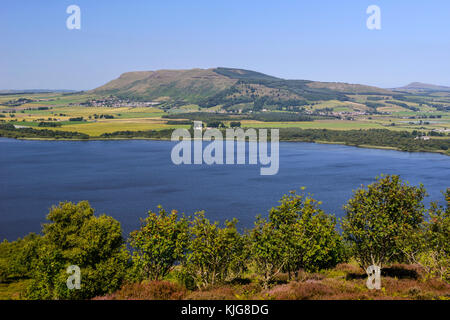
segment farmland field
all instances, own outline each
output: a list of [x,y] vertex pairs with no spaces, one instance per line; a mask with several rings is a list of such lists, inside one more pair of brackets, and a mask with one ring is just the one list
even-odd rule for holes
[[[397,131],[416,132],[421,135],[433,134],[433,138],[447,140],[450,129],[450,114],[445,108],[446,103],[450,104],[450,98],[446,96],[414,95],[406,97],[416,102],[397,100],[395,95],[389,96],[365,95],[359,94],[349,95],[349,101],[328,100],[312,102],[302,107],[304,114],[317,115],[310,121],[275,121],[260,119],[267,115],[293,114],[289,109],[281,110],[269,107],[257,113],[251,113],[252,104],[239,103],[226,109],[221,105],[205,108],[189,103],[169,107],[162,101],[143,103],[131,101],[110,105],[104,102],[106,97],[82,92],[69,94],[59,93],[11,94],[0,95],[0,123],[10,123],[20,128],[46,129],[86,134],[93,138],[120,131],[141,131],[185,128],[189,128],[193,118],[187,115],[200,112],[212,121],[216,117],[230,117],[222,122],[227,128],[236,119],[240,121],[242,128],[281,128],[321,129],[345,131],[351,130],[386,129]],[[170,119],[165,116],[170,114]]]

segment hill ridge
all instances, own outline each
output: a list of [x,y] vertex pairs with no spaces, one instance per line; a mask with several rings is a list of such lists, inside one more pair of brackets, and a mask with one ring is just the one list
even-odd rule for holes
[[391,94],[391,91],[371,86],[338,82],[324,82],[305,80],[284,79],[250,70],[235,68],[218,67],[205,69],[198,68],[188,69],[166,69],[151,71],[137,71],[125,72],[115,79],[91,91],[97,94],[106,94],[140,100],[156,100],[198,104],[202,107],[209,107],[220,105],[227,107],[234,105],[250,103],[261,106],[267,105],[288,104],[303,105],[309,101],[326,100],[347,100],[346,94]]

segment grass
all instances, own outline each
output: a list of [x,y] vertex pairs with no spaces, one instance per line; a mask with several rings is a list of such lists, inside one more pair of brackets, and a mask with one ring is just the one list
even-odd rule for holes
[[117,118],[124,119],[132,119],[137,118],[135,119],[144,118],[159,118],[165,114],[164,112],[127,112],[125,113],[121,113],[121,114],[117,116]]
[[173,128],[189,128],[189,125],[168,125],[160,121],[142,121],[142,118],[140,122],[135,122],[115,120],[109,121],[72,125],[68,125],[61,127],[57,128],[57,130],[62,131],[75,131],[87,134],[94,137],[99,136],[103,133],[110,133],[118,131],[129,131],[152,130],[159,130]]
[[308,107],[309,109],[314,110],[329,108],[333,109],[333,111],[338,112],[349,112],[357,110],[368,110],[369,108],[363,104],[357,102],[343,101],[333,100],[329,100],[331,101],[324,101],[313,105]]

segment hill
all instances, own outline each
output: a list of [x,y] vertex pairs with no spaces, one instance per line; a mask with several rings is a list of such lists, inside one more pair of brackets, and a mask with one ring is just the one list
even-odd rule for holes
[[57,89],[22,89],[24,90],[16,89],[4,89],[0,90],[0,95],[6,95],[27,94],[32,94],[37,93],[35,94],[42,93],[72,93],[76,92],[75,90]]
[[211,107],[221,105],[224,109],[247,104],[251,104],[253,109],[260,109],[267,106],[273,106],[280,108],[287,105],[292,106],[303,106],[311,101],[328,100],[336,100],[345,101],[349,100],[346,94],[392,94],[391,91],[374,87],[355,84],[321,82],[305,80],[291,80],[283,79],[250,70],[226,68],[215,68],[213,69],[168,70],[128,72],[102,86],[91,91],[93,94],[112,95],[122,98],[129,98],[137,100],[157,100],[169,103],[194,103],[202,107]]
[[393,90],[404,91],[450,91],[450,87],[442,86],[417,82],[413,82],[405,86]]

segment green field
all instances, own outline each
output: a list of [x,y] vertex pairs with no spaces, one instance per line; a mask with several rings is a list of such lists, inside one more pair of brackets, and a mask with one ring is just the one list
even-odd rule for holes
[[[37,94],[28,94],[0,95],[0,123],[10,123],[17,126],[52,130],[76,132],[87,134],[91,137],[98,137],[103,134],[121,131],[138,131],[189,128],[185,116],[194,112],[203,112],[207,115],[228,115],[239,120],[241,115],[247,118],[240,120],[242,128],[287,128],[345,130],[387,129],[397,131],[418,132],[422,135],[427,135],[434,131],[434,139],[447,139],[450,131],[450,113],[436,108],[450,103],[450,96],[415,95],[407,96],[401,100],[397,100],[395,95],[389,96],[354,94],[348,95],[348,101],[331,100],[313,101],[303,107],[305,114],[319,114],[323,117],[313,121],[252,121],[251,104],[241,103],[225,108],[221,105],[208,108],[201,108],[195,104],[189,103],[173,106],[162,101],[158,106],[143,106],[138,103],[134,106],[132,101],[125,106],[86,106],[86,102],[95,99],[105,99],[102,96],[84,93],[69,94],[55,93],[41,93]],[[258,113],[281,114],[292,111],[268,108]],[[41,122],[51,122],[58,126],[42,126]],[[224,125],[229,127],[231,120],[225,120]],[[28,99],[22,105],[19,99]],[[176,124],[176,121],[185,121],[181,124]],[[164,115],[172,115],[169,120]],[[405,101],[406,98],[417,102]]]
[[75,131],[87,134],[94,137],[99,136],[104,133],[110,133],[118,131],[132,131],[155,130],[169,129],[184,128],[189,128],[189,125],[167,125],[162,122],[158,121],[145,121],[144,122],[142,118],[140,122],[118,121],[102,122],[81,124],[69,125],[58,128],[57,130],[66,131]]

